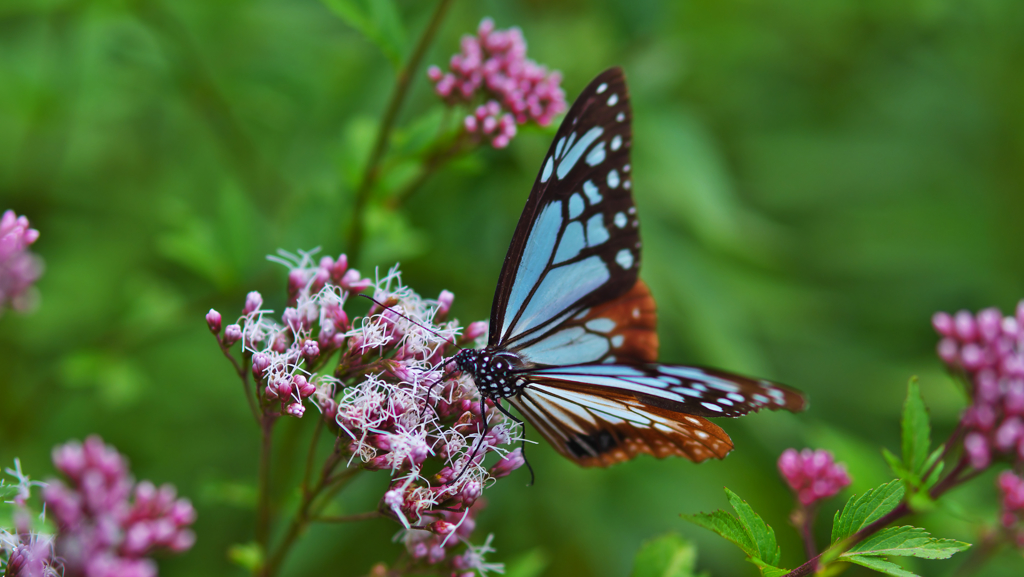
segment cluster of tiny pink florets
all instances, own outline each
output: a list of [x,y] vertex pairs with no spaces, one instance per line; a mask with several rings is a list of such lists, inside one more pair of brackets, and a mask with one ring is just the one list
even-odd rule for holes
[[436,66],[429,67],[428,76],[435,84],[435,92],[451,104],[484,101],[463,121],[467,132],[487,136],[495,148],[504,148],[516,134],[516,125],[532,121],[545,127],[566,108],[564,91],[560,87],[561,75],[526,58],[527,47],[521,31],[517,28],[497,30],[491,18],[486,18],[479,25],[476,36],[466,35],[461,40],[461,52],[451,57],[447,74]]
[[1017,307],[1016,316],[1005,316],[996,308],[985,309],[975,315],[965,310],[952,315],[941,312],[934,315],[932,321],[934,328],[942,337],[938,345],[938,355],[950,368],[965,375],[972,385],[972,404],[963,415],[962,424],[965,429],[964,448],[972,467],[982,469],[987,467],[995,454],[1009,455],[1015,462],[1024,459],[1024,300]]
[[158,488],[148,481],[134,483],[124,457],[96,436],[91,436],[84,443],[70,442],[53,450],[53,464],[68,480],[67,486],[60,480],[50,480],[42,493],[48,511],[53,515],[59,530],[55,550],[64,563],[65,575],[88,577],[156,577],[156,564],[146,556],[158,550],[181,552],[193,547],[195,537],[189,526],[195,521],[196,513],[188,499],[177,499],[174,487],[168,484]]
[[1011,471],[1002,471],[996,481],[1002,494],[1002,508],[1001,521],[1003,526],[1009,533],[1014,543],[1019,547],[1024,547],[1024,478],[1019,477]]
[[28,251],[28,247],[38,239],[39,234],[37,230],[30,228],[28,219],[24,216],[17,216],[13,210],[6,210],[0,218],[0,314],[7,306],[19,311],[28,308],[32,302],[30,289],[42,273],[42,262],[39,257]]
[[[457,322],[446,320],[455,295],[445,290],[436,300],[424,299],[402,284],[397,267],[373,281],[347,267],[347,257],[314,259],[311,253],[281,253],[273,259],[288,267],[288,305],[277,318],[258,293],[250,293],[238,322],[222,329],[220,314],[212,310],[207,316],[208,326],[226,348],[240,341],[257,385],[257,403],[264,414],[302,417],[310,404],[342,440],[349,467],[389,471],[391,482],[381,499],[380,509],[404,525],[409,553],[424,564],[483,571],[494,568],[483,561],[484,549],[468,546],[468,530],[453,530],[457,524],[472,529],[473,508],[487,486],[523,464],[521,451],[506,448],[519,440],[513,427],[489,400],[483,404],[470,378],[445,372],[446,360],[461,346],[471,346],[487,332],[486,322],[471,323],[464,332]],[[370,290],[375,301],[365,315],[350,318],[346,310],[351,295]],[[485,457],[493,452],[501,458],[490,470],[483,465]],[[465,552],[457,555],[450,549],[464,542]],[[487,434],[480,438],[484,428],[482,406],[489,426]],[[426,534],[438,536],[439,542],[426,538]]]
[[808,506],[818,501],[833,496],[851,483],[851,479],[842,463],[836,463],[830,451],[805,449],[799,452],[791,448],[782,453],[777,463],[780,473],[797,496],[802,505]]

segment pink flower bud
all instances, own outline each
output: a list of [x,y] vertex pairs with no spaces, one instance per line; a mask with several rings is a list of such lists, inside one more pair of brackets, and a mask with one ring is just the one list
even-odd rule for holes
[[294,402],[286,407],[285,410],[286,414],[300,418],[302,417],[305,411],[305,407],[299,402]]
[[213,309],[210,309],[206,316],[206,321],[211,332],[216,335],[220,333],[222,319],[220,313]]
[[294,390],[298,393],[301,398],[307,398],[316,392],[316,386],[308,382],[306,378],[302,375],[295,375],[293,378],[293,382]]
[[954,318],[954,327],[956,336],[963,341],[972,341],[976,339],[978,335],[976,322],[974,316],[968,311],[962,310],[957,312]]
[[938,356],[948,365],[954,366],[958,363],[959,353],[959,346],[957,341],[953,338],[944,338],[939,343],[937,349]]
[[232,324],[225,327],[223,338],[223,342],[225,346],[231,346],[241,340],[242,336],[242,330],[239,324]]
[[486,321],[477,321],[470,324],[466,329],[463,336],[463,341],[473,341],[486,334],[488,330],[488,325]]
[[307,340],[302,347],[302,354],[307,360],[312,361],[318,357],[320,353],[319,346],[316,341],[311,340]]
[[443,76],[443,73],[440,68],[435,65],[433,65],[428,68],[427,73],[428,78],[433,82],[439,82]]
[[439,520],[429,525],[429,530],[438,535],[445,536],[450,534],[456,529],[456,525],[442,520]]
[[490,476],[497,479],[507,476],[520,467],[526,462],[523,454],[522,449],[515,449],[506,455],[493,466],[489,472]]
[[255,353],[252,358],[252,371],[254,376],[257,380],[262,379],[266,370],[270,365],[270,359],[265,353]]
[[988,308],[979,312],[977,316],[977,326],[979,334],[984,341],[991,341],[998,337],[1001,332],[1002,314],[997,308]]
[[243,315],[247,315],[261,308],[263,301],[261,294],[256,291],[250,291],[247,295],[243,311]]
[[984,436],[977,432],[971,432],[965,437],[964,444],[964,448],[971,466],[976,469],[981,470],[987,468],[991,461],[991,457],[988,442]]
[[831,453],[824,450],[813,451],[805,448],[800,454],[793,449],[787,449],[780,457],[777,464],[779,471],[790,487],[797,495],[801,503],[806,506],[817,501],[833,496],[852,482],[843,464],[835,463]]

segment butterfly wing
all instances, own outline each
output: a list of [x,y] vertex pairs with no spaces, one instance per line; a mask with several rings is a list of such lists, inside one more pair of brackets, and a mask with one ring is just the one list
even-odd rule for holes
[[681,456],[697,463],[710,458],[724,458],[733,447],[730,437],[718,426],[699,416],[681,415],[657,407],[645,406],[631,395],[613,391],[602,391],[598,394],[584,387],[551,379],[530,383],[519,396],[509,399],[510,403],[564,456],[583,466],[607,466],[629,460],[642,453],[651,454],[658,458]]
[[796,411],[804,409],[805,399],[800,393],[778,384],[705,368],[657,364],[639,365],[592,364],[542,369],[529,372],[520,395],[509,400],[559,452],[583,466],[606,466],[630,459],[643,452],[660,458],[676,454],[697,462],[712,458],[724,458],[733,446],[728,434],[703,417],[736,417],[765,408]]
[[586,308],[614,299],[630,290],[636,284],[640,258],[638,226],[630,190],[631,111],[624,76],[618,67],[603,72],[586,87],[565,117],[544,160],[512,240],[498,282],[491,315],[489,345],[505,347],[547,331]]

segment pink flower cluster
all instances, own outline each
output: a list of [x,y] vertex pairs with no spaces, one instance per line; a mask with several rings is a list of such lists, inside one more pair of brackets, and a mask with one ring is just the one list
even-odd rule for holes
[[196,513],[188,499],[177,499],[174,487],[168,484],[158,488],[148,481],[135,484],[131,477],[125,458],[97,436],[90,436],[84,443],[72,442],[56,447],[53,452],[53,464],[69,481],[70,487],[59,480],[51,480],[43,491],[43,500],[55,519],[59,530],[55,549],[65,564],[65,575],[88,577],[156,577],[156,564],[146,556],[157,550],[182,552],[191,548],[195,540],[194,534],[188,527],[195,521]]
[[30,289],[42,273],[42,262],[39,257],[28,251],[28,247],[38,239],[40,232],[29,227],[29,220],[25,217],[16,215],[14,211],[8,209],[0,219],[0,313],[5,308],[10,307],[16,310],[23,310],[29,307],[32,301]]
[[[518,428],[487,401],[483,405],[471,378],[447,370],[450,357],[461,346],[470,346],[486,335],[487,323],[476,322],[463,329],[456,320],[447,320],[455,295],[444,290],[437,299],[424,299],[402,284],[397,267],[372,281],[345,266],[346,258],[314,260],[312,253],[280,253],[276,260],[289,268],[287,306],[277,318],[257,293],[250,293],[238,323],[222,328],[221,316],[212,310],[205,319],[223,349],[241,341],[244,357],[257,384],[255,401],[264,418],[288,415],[302,418],[308,405],[316,409],[341,441],[340,463],[348,467],[387,472],[391,478],[378,507],[408,530],[419,530],[442,538],[446,546],[423,545],[430,551],[417,559],[433,566],[441,554],[447,563],[456,564],[452,546],[465,542],[465,553],[476,551],[479,566],[485,566],[480,548],[469,547],[466,530],[453,537],[448,514],[455,510],[462,520],[493,480],[507,475],[524,463],[521,452],[506,447],[519,441]],[[372,289],[374,301],[365,315],[350,318],[345,310],[352,294]],[[488,469],[483,461],[493,453],[500,459]],[[417,542],[434,543],[421,536]]]
[[1010,471],[1004,471],[998,476],[997,484],[1002,494],[1002,513],[1001,520],[1004,527],[1009,533],[1018,547],[1024,547],[1024,478],[1019,477]]
[[[28,508],[32,487],[46,485],[32,480],[22,472],[19,459],[14,459],[14,468],[5,468],[5,472],[17,482],[11,484],[0,478],[0,489],[15,489],[15,494],[8,500],[0,503],[0,510],[6,503],[11,509],[9,517],[14,527],[8,528],[0,525],[0,575],[7,577],[58,577],[64,574],[60,560],[54,557],[53,536],[38,532],[33,529],[33,518],[40,518]],[[6,512],[0,512],[0,518],[7,517]]]
[[820,500],[834,496],[842,489],[851,483],[851,479],[843,464],[834,462],[834,457],[829,451],[804,449],[800,453],[791,448],[783,452],[777,463],[780,473],[797,496],[802,505],[807,506]]
[[988,308],[975,314],[962,310],[953,315],[942,312],[936,313],[932,319],[933,326],[942,337],[938,345],[938,355],[952,370],[963,373],[972,385],[972,404],[963,415],[962,424],[966,430],[964,449],[974,469],[984,469],[990,464],[994,453],[1009,455],[1016,460],[1024,459],[1024,300],[1017,307],[1016,316],[1004,316],[997,308]]
[[[474,547],[470,545],[468,539],[475,529],[477,516],[485,505],[485,500],[478,500],[471,506],[462,511],[441,511],[437,513],[439,519],[430,524],[429,530],[417,529],[406,530],[401,538],[410,556],[424,565],[436,568],[442,565],[450,568],[452,577],[474,577],[478,575],[486,575],[488,571],[501,571],[501,565],[483,562],[484,554],[490,551],[490,536],[482,547]],[[449,550],[465,542],[467,546],[461,554],[452,555]]]
[[451,104],[487,101],[464,120],[467,132],[487,136],[495,148],[504,148],[516,134],[516,124],[524,124],[531,120],[544,127],[566,108],[565,95],[560,86],[561,75],[526,58],[527,46],[519,28],[498,31],[490,18],[485,18],[479,25],[476,36],[464,35],[461,42],[461,52],[451,57],[447,74],[435,65],[428,69],[428,76],[435,84],[435,92]]

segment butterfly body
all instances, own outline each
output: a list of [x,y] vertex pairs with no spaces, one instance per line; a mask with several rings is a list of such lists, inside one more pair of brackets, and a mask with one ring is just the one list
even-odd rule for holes
[[545,158],[514,235],[498,281],[491,313],[488,346],[482,350],[463,349],[453,359],[460,370],[471,375],[482,397],[493,400],[503,412],[502,401],[507,401],[563,455],[583,466],[608,466],[646,452],[660,458],[676,454],[697,462],[710,458],[723,458],[733,447],[729,436],[706,417],[735,417],[762,409],[802,410],[806,401],[799,392],[771,382],[707,368],[657,363],[656,303],[639,275],[641,252],[637,212],[633,203],[630,156],[632,115],[624,76],[619,68],[604,71],[585,88],[565,117]]

